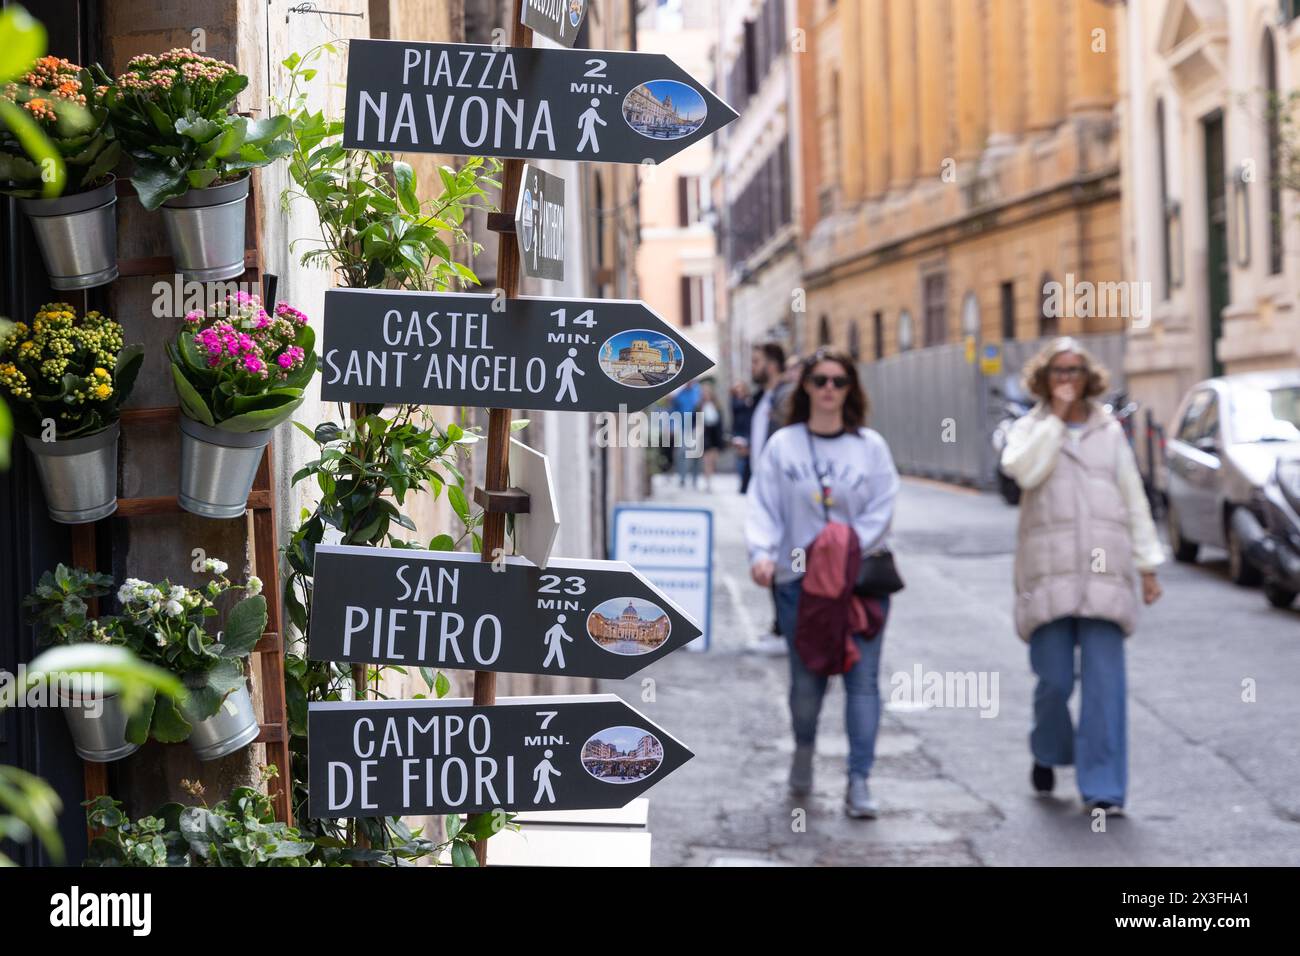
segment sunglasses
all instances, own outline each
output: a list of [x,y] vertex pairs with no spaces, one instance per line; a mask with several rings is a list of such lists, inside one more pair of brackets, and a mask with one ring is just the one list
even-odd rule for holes
[[849,383],[849,378],[843,375],[829,376],[821,374],[816,374],[809,377],[809,380],[815,388],[823,388],[830,384],[836,389],[844,389],[848,387]]

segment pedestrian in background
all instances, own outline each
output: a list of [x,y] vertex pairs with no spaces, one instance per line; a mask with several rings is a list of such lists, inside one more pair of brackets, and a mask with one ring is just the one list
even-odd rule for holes
[[[850,357],[822,348],[804,362],[791,400],[788,424],[770,437],[758,463],[748,499],[746,534],[753,581],[764,588],[775,582],[780,631],[787,641],[791,682],[789,700],[795,748],[789,779],[791,793],[799,797],[811,792],[816,729],[828,678],[811,672],[794,649],[804,565],[793,560],[797,549],[807,549],[831,520],[853,528],[864,556],[880,548],[889,530],[899,479],[885,439],[865,425],[869,405]],[[846,727],[850,746],[845,807],[851,817],[874,818],[878,811],[868,785],[880,719],[879,666],[888,599],[884,597],[875,634],[853,634],[858,660],[844,674],[846,697]]]
[[[751,378],[757,389],[750,418],[750,428],[745,471],[742,475],[742,493],[747,493],[758,461],[770,436],[780,428],[788,411],[786,407],[790,389],[785,380],[787,359],[784,348],[779,343],[769,342],[754,346],[751,353]],[[766,634],[755,636],[750,646],[751,652],[772,656],[785,655],[788,651],[787,643],[781,632],[778,619],[776,594],[774,585],[770,590],[772,605],[772,622]]]
[[702,428],[704,486],[706,491],[712,491],[712,479],[716,470],[717,458],[720,451],[725,445],[722,413],[718,403],[714,383],[710,379],[701,384],[698,412],[698,421]]
[[746,494],[749,480],[748,458],[750,435],[750,428],[753,412],[753,402],[747,383],[737,381],[730,390],[731,446],[735,455],[737,473],[740,478],[740,494]]
[[[693,427],[693,415],[698,411],[700,400],[700,384],[693,381],[678,389],[672,396],[671,409],[682,425],[681,435],[685,436],[687,429]],[[700,458],[687,455],[687,449],[683,446],[674,449],[677,474],[680,486],[684,488],[688,469],[690,473],[692,488],[697,487],[700,469]]]
[[[1107,389],[1107,373],[1075,339],[1059,337],[1028,362],[1023,373],[1025,389],[1039,402],[1011,427],[1001,459],[1002,469],[1022,488],[1015,567],[1015,621],[1019,636],[1029,644],[1030,662],[1037,679],[1030,744],[1033,760],[1031,783],[1041,795],[1053,791],[1054,766],[1076,765],[1076,781],[1086,809],[1122,814],[1127,790],[1127,743],[1124,638],[1134,631],[1138,611],[1136,591],[1149,606],[1162,594],[1154,570],[1164,559],[1134,456],[1119,423],[1094,399]],[[1067,704],[1075,686],[1075,647],[1080,655],[1081,703],[1077,730],[1073,727]]]

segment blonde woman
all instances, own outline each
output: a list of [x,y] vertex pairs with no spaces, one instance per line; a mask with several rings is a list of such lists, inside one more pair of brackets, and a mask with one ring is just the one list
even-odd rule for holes
[[[1030,747],[1033,756],[1032,783],[1039,794],[1051,793],[1055,783],[1053,767],[1073,764],[1085,809],[1122,814],[1127,790],[1125,639],[1136,628],[1138,592],[1148,606],[1161,596],[1154,569],[1165,560],[1135,461],[1120,424],[1095,400],[1107,387],[1107,373],[1075,339],[1055,339],[1024,367],[1025,388],[1039,402],[1011,428],[1001,462],[1002,468],[1022,489],[1015,567],[1015,621],[1019,636],[1029,644],[1031,665],[1037,677]],[[1077,730],[1072,724],[1067,704],[1075,686],[1075,647],[1080,655],[1081,706]]]

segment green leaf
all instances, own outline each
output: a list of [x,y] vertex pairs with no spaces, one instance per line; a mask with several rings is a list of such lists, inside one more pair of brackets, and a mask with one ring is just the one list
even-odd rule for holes
[[66,179],[65,163],[61,155],[36,122],[28,116],[26,112],[9,100],[0,97],[0,124],[8,128],[28,155],[41,167],[42,173],[39,177],[44,184],[42,194],[46,198],[58,197],[62,192]]
[[126,727],[125,736],[127,740],[138,745],[142,745],[148,740],[149,732],[156,706],[156,699],[155,695],[150,695],[140,708],[129,717]]
[[192,684],[187,678],[187,685],[190,695],[184,706],[184,716],[191,721],[203,720],[216,714],[225,698],[243,686],[245,679],[240,661],[232,658],[223,658],[207,671],[197,676]]
[[396,160],[393,164],[394,178],[399,199],[404,209],[412,215],[418,215],[420,211],[420,203],[417,193],[416,174],[410,164]]
[[453,865],[456,867],[477,867],[478,863],[477,858],[471,846],[465,843],[457,841],[452,845],[452,853]]
[[227,658],[247,657],[257,643],[265,630],[267,621],[267,608],[265,596],[260,595],[246,598],[235,605],[228,616],[225,629],[220,637],[220,656]]
[[45,27],[20,6],[9,6],[0,13],[0,83],[8,82],[28,71],[35,60],[45,53],[47,39]]
[[206,144],[222,133],[224,128],[222,124],[195,114],[190,117],[181,117],[175,121],[175,131],[193,140],[199,144]]
[[[188,739],[193,727],[171,698],[159,696],[157,700],[150,728],[151,735],[161,743],[177,743]],[[195,700],[192,693],[189,702]],[[188,713],[189,701],[186,705]]]
[[156,210],[167,200],[184,194],[188,188],[185,170],[169,164],[140,165],[131,181],[144,208],[151,211]]
[[450,682],[446,675],[440,671],[436,677],[434,685],[434,691],[439,699],[444,697],[450,692],[451,686]]
[[276,408],[246,412],[223,420],[217,423],[217,427],[227,431],[243,433],[266,430],[277,426],[288,419],[302,402],[304,397],[300,396],[297,400]]
[[173,362],[171,366],[175,386],[184,414],[193,420],[210,427],[215,427],[214,417],[200,394],[189,381],[178,365]]

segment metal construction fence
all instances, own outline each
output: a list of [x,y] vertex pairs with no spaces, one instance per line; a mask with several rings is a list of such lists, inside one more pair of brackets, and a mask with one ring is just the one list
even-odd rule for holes
[[[983,347],[977,347],[973,362],[965,344],[957,343],[912,350],[859,367],[871,402],[870,425],[887,439],[900,472],[981,487],[993,484],[996,464],[990,438],[1003,410],[996,392],[1010,378],[1018,382],[1023,364],[1047,342],[1047,338],[1000,343],[1000,373],[987,375],[982,372]],[[1076,336],[1110,372],[1112,392],[1124,388],[1123,362],[1125,342],[1123,333]]]

